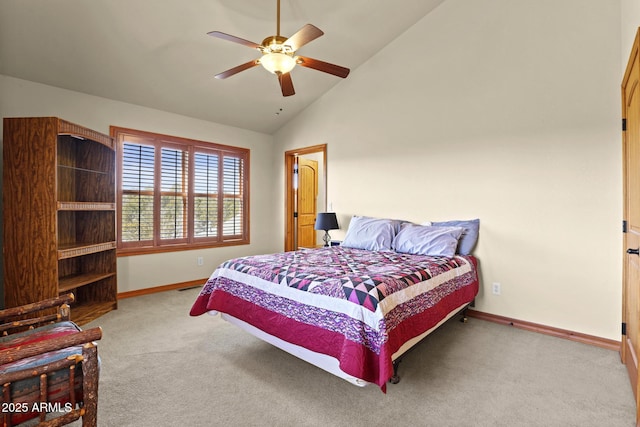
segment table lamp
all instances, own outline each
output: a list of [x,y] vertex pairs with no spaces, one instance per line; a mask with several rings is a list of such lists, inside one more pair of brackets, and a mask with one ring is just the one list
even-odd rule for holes
[[325,235],[323,236],[324,248],[330,246],[331,238],[328,232],[330,230],[340,229],[339,228],[336,215],[334,212],[326,212],[322,213],[318,213],[315,223],[314,230],[325,230]]

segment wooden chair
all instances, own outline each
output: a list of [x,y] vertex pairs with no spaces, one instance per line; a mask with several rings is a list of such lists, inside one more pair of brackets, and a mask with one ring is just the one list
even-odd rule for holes
[[102,330],[98,327],[83,331],[70,320],[70,304],[74,299],[73,293],[39,302],[0,311],[0,384],[2,388],[0,399],[0,412],[3,426],[17,425],[39,417],[38,426],[61,426],[82,418],[82,426],[97,426],[99,365],[96,341],[102,338]]

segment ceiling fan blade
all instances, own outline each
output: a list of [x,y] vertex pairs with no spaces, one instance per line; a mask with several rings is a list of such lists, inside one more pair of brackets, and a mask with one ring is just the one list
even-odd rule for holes
[[299,65],[334,75],[342,78],[346,78],[350,74],[350,69],[340,66],[311,58],[301,56],[297,56],[296,58],[299,64]]
[[224,79],[232,76],[242,71],[246,70],[255,66],[259,64],[259,61],[256,59],[240,65],[239,65],[221,73],[215,75],[215,78],[220,79]]
[[281,87],[283,97],[284,96],[291,96],[295,94],[295,91],[293,86],[292,79],[290,73],[286,73],[278,75],[278,79]]
[[311,24],[306,24],[292,36],[287,39],[284,43],[285,45],[289,45],[293,51],[297,51],[301,47],[313,40],[323,35],[324,33],[323,31]]
[[225,40],[237,43],[251,48],[260,49],[261,46],[256,43],[231,35],[217,31],[212,31],[208,33],[208,35]]

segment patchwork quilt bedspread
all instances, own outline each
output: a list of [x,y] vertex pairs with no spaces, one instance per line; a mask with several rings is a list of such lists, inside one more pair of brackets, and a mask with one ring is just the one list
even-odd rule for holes
[[477,261],[473,256],[438,257],[404,254],[391,251],[371,251],[336,246],[318,249],[304,249],[296,251],[231,259],[218,267],[210,277],[191,308],[190,315],[197,316],[209,311],[227,313],[283,340],[336,358],[345,373],[378,385],[385,391],[385,383],[393,375],[392,355],[407,341],[431,329],[453,310],[473,300],[478,292]]

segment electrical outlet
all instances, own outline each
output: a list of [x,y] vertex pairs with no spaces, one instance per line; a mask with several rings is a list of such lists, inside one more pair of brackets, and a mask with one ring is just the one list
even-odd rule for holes
[[197,265],[199,266],[203,266],[203,257],[197,257]]
[[501,295],[501,284],[496,282],[495,281],[492,285],[492,293],[495,295]]

